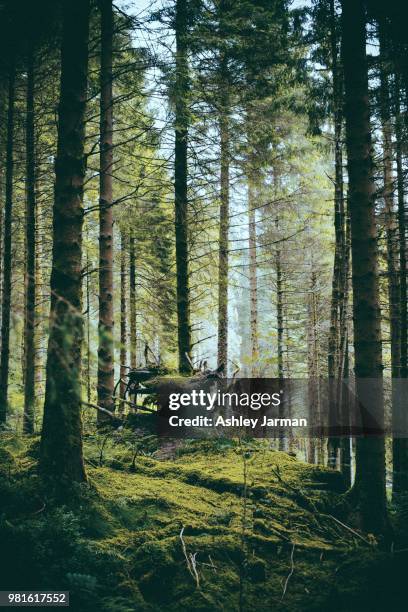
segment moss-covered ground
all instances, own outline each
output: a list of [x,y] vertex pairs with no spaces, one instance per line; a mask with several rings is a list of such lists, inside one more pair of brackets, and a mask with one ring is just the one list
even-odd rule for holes
[[340,491],[341,483],[337,473],[303,463],[285,453],[274,451],[262,442],[224,441],[194,441],[164,453],[154,436],[121,433],[87,435],[85,451],[89,484],[75,487],[64,500],[52,498],[43,487],[36,474],[38,441],[4,433],[1,440],[0,472],[1,518],[0,527],[2,570],[0,575],[1,589],[70,590],[72,610],[140,611],[225,610],[270,611],[324,611],[403,610],[407,553],[384,553],[370,534],[361,533],[346,521],[347,511]]

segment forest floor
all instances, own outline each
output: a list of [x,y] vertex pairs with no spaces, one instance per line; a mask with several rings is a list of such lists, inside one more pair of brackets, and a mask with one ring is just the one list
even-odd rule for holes
[[375,539],[345,522],[345,503],[340,491],[340,474],[301,462],[285,453],[271,450],[265,443],[228,440],[186,442],[177,447],[166,446],[164,450],[153,435],[132,436],[123,431],[119,434],[88,434],[85,439],[85,453],[89,484],[76,487],[63,502],[49,496],[35,474],[39,439],[2,434],[0,450],[0,496],[2,500],[0,535],[2,556],[1,589],[63,589],[71,592],[71,609],[80,611],[95,610],[115,611],[248,610],[359,612],[366,610],[401,610],[407,555],[382,552]]

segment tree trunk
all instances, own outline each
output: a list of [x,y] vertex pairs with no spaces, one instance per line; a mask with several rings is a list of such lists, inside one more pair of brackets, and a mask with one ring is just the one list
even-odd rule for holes
[[[380,52],[381,61],[380,74],[380,106],[383,137],[383,164],[384,186],[383,194],[385,207],[385,224],[387,244],[388,306],[390,323],[391,351],[392,407],[393,439],[392,443],[393,453],[392,469],[393,473],[393,495],[397,494],[408,489],[408,482],[407,441],[401,437],[400,431],[406,431],[406,413],[404,392],[400,385],[401,367],[401,309],[406,311],[406,303],[401,303],[400,280],[402,276],[399,270],[399,258],[401,254],[401,245],[398,249],[398,220],[394,207],[393,151],[389,83],[387,36],[383,22],[380,19],[379,28]],[[405,219],[403,219],[403,229],[405,226]]]
[[81,348],[83,332],[81,288],[82,278],[82,260],[83,195],[85,171],[84,145],[85,137],[85,115],[87,96],[88,42],[90,1],[86,0],[65,0],[63,6],[63,24],[61,66],[61,84],[59,110],[57,158],[55,165],[56,177],[53,216],[53,253],[52,257],[50,325],[46,375],[46,392],[40,455],[40,470],[43,476],[52,479],[59,486],[87,480],[83,462],[81,408]]
[[255,209],[254,210],[255,198],[255,188],[251,179],[249,179],[248,186],[248,217],[249,245],[249,266],[250,312],[250,337],[251,359],[251,376],[255,378],[258,374],[259,347],[258,340],[258,296],[257,273],[257,255],[256,232]]
[[[88,247],[86,253],[86,279],[85,283],[86,289],[86,378],[87,400],[89,404],[91,401],[91,311],[90,313],[91,305],[90,280],[91,276],[90,267],[91,266]],[[88,239],[87,232],[86,231],[86,236]]]
[[8,409],[8,388],[9,370],[10,336],[11,294],[11,270],[12,264],[11,257],[13,190],[13,182],[14,158],[13,154],[14,134],[15,106],[15,64],[12,60],[9,70],[8,96],[7,131],[6,158],[6,181],[3,248],[3,284],[2,307],[1,342],[0,365],[0,423],[5,423]]
[[175,32],[176,36],[176,57],[175,148],[175,166],[174,170],[175,192],[175,228],[176,250],[177,298],[179,373],[188,374],[192,371],[189,359],[191,355],[190,297],[188,255],[188,205],[187,182],[187,153],[189,120],[187,99],[188,95],[187,25],[187,0],[176,0]]
[[[342,0],[342,27],[343,31],[342,44],[345,87],[345,109],[351,227],[353,306],[356,385],[357,396],[365,399],[360,414],[363,427],[383,428],[384,417],[382,373],[381,318],[379,299],[377,253],[377,238],[375,218],[373,170],[366,48],[365,11],[363,0]],[[382,533],[386,526],[385,463],[385,451],[384,436],[358,437],[356,447],[356,472],[355,493],[358,500],[363,529],[373,533]]]
[[34,429],[35,397],[35,321],[36,315],[35,311],[36,301],[36,195],[35,191],[36,179],[34,107],[34,52],[32,48],[29,53],[27,71],[26,116],[26,260],[25,283],[25,319],[24,342],[25,351],[24,370],[25,375],[24,394],[24,408],[23,429],[25,433],[33,433]]
[[[390,99],[388,81],[388,77],[383,66],[381,66],[380,75],[381,94],[380,98],[382,131],[383,139],[383,176],[384,186],[383,191],[387,252],[387,271],[388,293],[391,345],[391,360],[392,378],[396,380],[399,376],[400,364],[400,298],[397,241],[397,220],[395,214],[393,193],[394,189],[393,172],[392,131],[390,109]],[[380,29],[380,50],[382,62],[385,62],[384,39]]]
[[403,487],[404,476],[401,470],[401,451],[406,442],[401,442],[398,432],[401,416],[405,410],[399,383],[401,360],[401,346],[400,289],[399,282],[401,277],[398,267],[399,263],[397,218],[394,209],[394,202],[393,151],[389,85],[386,64],[387,60],[386,39],[381,22],[379,23],[379,32],[381,65],[380,72],[380,104],[383,140],[383,172],[384,186],[383,190],[387,254],[388,308],[390,329],[391,347],[392,406],[393,424],[393,494],[398,493]]
[[275,263],[276,267],[277,299],[277,347],[278,369],[278,376],[281,381],[284,377],[284,344],[283,340],[284,330],[283,305],[283,286],[282,271],[281,252],[279,247],[276,252]]
[[[400,363],[401,393],[403,397],[403,386],[408,376],[408,350],[407,275],[407,250],[405,208],[405,187],[402,151],[402,129],[399,98],[400,94],[399,87],[399,79],[396,78],[395,88],[396,104],[396,158],[397,178],[398,212],[399,256],[399,277],[400,293],[399,297],[400,309]],[[404,437],[393,437],[393,495],[408,491],[408,439]],[[402,420],[402,427],[406,429],[406,410],[403,409],[401,416]],[[399,423],[394,423],[397,428]],[[396,415],[394,410],[394,421]]]
[[399,79],[396,79],[395,89],[396,105],[396,156],[397,178],[398,210],[399,255],[400,289],[400,311],[401,320],[400,331],[401,353],[400,375],[402,379],[408,377],[408,314],[407,305],[408,301],[407,296],[407,253],[405,195],[404,175],[402,147],[403,147],[402,118],[400,112],[400,102]]
[[[340,470],[343,476],[345,487],[346,489],[350,488],[352,480],[351,463],[351,439],[349,435],[343,435],[340,442]],[[347,389],[344,389],[340,397],[341,402],[342,424],[348,427],[350,423],[350,398]],[[346,341],[344,365],[344,378],[347,379],[349,375],[348,341]]]
[[[320,367],[319,345],[318,330],[317,277],[315,270],[313,269],[314,265],[312,260],[312,269],[308,301],[307,345],[308,351],[308,391],[309,413],[309,420],[312,427],[318,427],[320,422],[321,408]],[[323,463],[322,451],[322,447],[320,438],[311,438],[309,440],[309,456],[308,461],[312,462]]]
[[[229,133],[228,102],[226,92],[222,91],[222,98],[219,119],[221,158],[221,174],[220,181],[221,185],[220,200],[219,256],[218,289],[218,367],[223,365],[227,371],[228,351],[228,280],[229,264],[228,257],[229,211]],[[220,79],[225,78],[225,68],[221,59]],[[221,88],[225,91],[225,85],[221,84]]]
[[[43,273],[44,233],[42,229],[42,213],[41,200],[36,196],[35,206],[36,218],[35,222],[36,226],[37,237],[35,241],[35,273],[36,277],[35,281],[36,293],[36,323],[34,332],[35,336],[35,371],[36,405],[40,402],[37,400],[43,396],[44,368],[43,350],[45,349],[45,333],[43,329],[45,314],[45,303],[47,302],[46,291],[46,285]],[[38,173],[36,173],[36,181],[35,194],[38,194],[39,190]]]
[[[122,231],[121,236],[121,249],[120,272],[120,382],[120,390],[119,392],[120,398],[124,398],[126,386],[125,377],[127,373],[126,363],[127,359],[127,310],[126,305],[127,297],[126,278],[127,280],[126,269],[126,248],[124,235]],[[120,411],[123,412],[125,406],[122,402],[120,405]]]
[[[336,378],[339,372],[340,344],[340,305],[341,285],[345,254],[343,179],[342,128],[342,107],[343,93],[342,80],[339,73],[338,58],[338,46],[336,28],[336,18],[334,0],[330,0],[330,31],[334,117],[335,174],[334,205],[335,248],[332,287],[330,326],[328,344],[329,410],[329,421],[331,426],[338,426],[339,414],[339,409],[337,389],[338,385]],[[337,436],[329,436],[328,441],[328,466],[333,468],[337,466],[338,452],[340,442]]]
[[131,235],[130,240],[129,257],[130,261],[129,280],[130,304],[130,364],[131,368],[137,368],[137,327],[136,296],[136,271],[135,248],[135,240],[134,235]]
[[[98,405],[107,410],[112,411],[114,406],[113,394],[114,388],[114,355],[113,332],[114,325],[113,302],[113,223],[112,190],[113,140],[112,52],[113,38],[113,15],[112,0],[100,0],[101,20],[101,57],[100,80],[101,91],[100,106],[100,194],[99,207],[100,223],[99,246],[99,315],[98,380],[97,385]],[[98,423],[105,422],[110,418],[101,411],[97,412]]]
[[[347,489],[351,486],[352,478],[350,425],[350,394],[348,386],[350,373],[349,362],[349,284],[351,233],[349,207],[347,202],[345,217],[345,228],[343,264],[340,287],[340,302],[339,323],[340,335],[339,358],[337,378],[337,400],[341,413],[341,423],[344,429],[340,444],[340,468],[344,478],[344,482]],[[347,386],[343,385],[346,380]]]
[[[280,388],[283,388],[284,380],[284,314],[283,291],[282,264],[282,255],[279,246],[276,250],[275,260],[276,274],[276,286],[277,300],[276,304],[277,312],[277,348],[278,370],[278,376],[280,383]],[[279,427],[279,450],[285,450],[285,431],[283,427]],[[285,418],[284,411],[286,403],[285,397],[279,406],[279,418]],[[278,233],[279,231],[279,217],[276,220],[276,227]]]

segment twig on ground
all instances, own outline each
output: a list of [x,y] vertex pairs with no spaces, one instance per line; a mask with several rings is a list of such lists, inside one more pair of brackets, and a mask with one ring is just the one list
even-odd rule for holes
[[369,540],[365,538],[360,534],[356,531],[338,519],[332,515],[326,514],[321,513],[321,516],[324,516],[330,518],[347,530],[362,540],[367,544],[371,546],[372,544]]
[[287,589],[289,581],[294,572],[294,556],[295,544],[293,544],[291,554],[290,561],[291,559],[291,569],[285,581],[282,595],[281,600],[281,601],[284,599]]
[[46,507],[46,503],[44,501],[43,504],[41,508],[32,513],[32,515],[36,515],[44,511]]
[[200,584],[199,577],[196,566],[196,557],[197,553],[192,554],[188,554],[185,543],[183,537],[184,529],[184,525],[180,532],[179,536],[181,541],[183,553],[186,560],[187,566],[189,572],[192,576],[196,583],[197,588],[200,589]]

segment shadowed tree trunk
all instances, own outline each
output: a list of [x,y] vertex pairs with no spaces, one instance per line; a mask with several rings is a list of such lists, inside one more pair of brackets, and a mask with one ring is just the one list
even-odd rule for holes
[[381,56],[380,85],[380,104],[383,139],[383,178],[384,184],[383,191],[387,253],[387,272],[391,346],[391,358],[392,378],[398,378],[400,367],[400,302],[397,235],[397,221],[394,209],[394,186],[393,173],[392,130],[390,110],[390,99],[388,77],[384,64],[386,56],[384,35],[380,31],[380,50]]
[[188,127],[189,121],[187,100],[188,96],[187,25],[188,21],[187,0],[176,0],[175,32],[176,36],[176,75],[175,108],[175,166],[174,171],[175,193],[175,227],[176,249],[177,299],[179,371],[185,374],[191,373],[191,366],[188,357],[191,353],[190,298],[188,259],[188,217],[187,168]]
[[[400,112],[400,89],[399,78],[395,79],[396,115],[396,158],[397,180],[398,214],[399,258],[399,282],[400,292],[399,296],[400,310],[400,363],[401,393],[404,398],[402,385],[408,377],[408,343],[407,280],[407,254],[405,196],[404,174],[402,150],[402,118]],[[393,494],[397,494],[408,490],[408,439],[403,437],[394,437],[393,442]],[[402,407],[403,412],[401,416],[403,421],[402,426],[406,428],[406,410]]]
[[55,164],[56,177],[53,216],[53,253],[52,257],[50,325],[46,375],[46,392],[40,454],[40,471],[44,477],[51,478],[60,486],[75,481],[80,482],[86,479],[82,448],[81,397],[81,348],[83,333],[81,289],[82,277],[82,260],[83,193],[85,170],[84,143],[85,137],[85,116],[87,93],[89,14],[90,0],[65,0],[63,4],[63,23],[57,157]]
[[400,310],[401,322],[400,331],[401,353],[400,375],[402,379],[408,377],[408,312],[407,305],[408,301],[407,296],[407,249],[406,228],[405,193],[403,159],[402,148],[403,144],[402,125],[402,119],[400,109],[400,88],[399,79],[396,77],[395,84],[396,112],[395,122],[396,128],[396,157],[397,179],[398,211],[399,254],[400,290]]
[[392,407],[393,423],[393,493],[399,492],[403,486],[404,477],[401,462],[402,457],[401,451],[405,444],[396,433],[400,424],[400,418],[405,409],[399,383],[401,360],[401,340],[400,283],[398,239],[398,229],[397,218],[394,206],[393,148],[390,104],[389,77],[387,66],[387,51],[386,36],[381,22],[379,28],[380,52],[381,63],[380,68],[380,105],[383,140],[383,173],[384,185],[383,190],[386,238],[387,256],[388,306],[391,344]]
[[36,403],[39,404],[38,399],[43,396],[44,373],[44,362],[45,336],[43,329],[45,314],[45,305],[47,298],[47,294],[46,283],[43,272],[44,234],[42,230],[43,215],[42,212],[41,201],[37,196],[39,190],[38,177],[38,173],[36,173],[36,186],[35,191],[36,197],[35,206],[36,218],[35,222],[37,231],[40,234],[35,241],[35,266],[36,308],[35,343],[35,372]]
[[[99,205],[100,223],[99,246],[99,315],[98,380],[97,385],[98,405],[112,412],[114,404],[112,397],[114,389],[114,356],[113,333],[114,324],[113,305],[113,223],[112,190],[113,138],[112,55],[113,33],[113,15],[112,0],[99,0],[101,13],[101,57],[100,80],[101,89],[100,108],[100,196]],[[97,416],[99,422],[106,422],[110,418],[99,410]]]
[[[345,90],[346,139],[349,183],[349,198],[351,226],[352,272],[355,365],[357,396],[364,398],[360,416],[363,427],[383,427],[384,417],[382,371],[381,324],[379,300],[377,256],[377,238],[374,205],[374,187],[366,49],[365,10],[363,0],[342,0],[342,44]],[[374,533],[382,533],[386,527],[385,464],[385,451],[384,436],[359,436],[356,443],[356,477],[354,493],[358,503],[364,530]]]
[[[0,207],[0,328],[1,330],[2,316],[2,311],[3,289],[1,280],[3,276],[3,256],[2,258],[4,241],[4,207],[3,203],[4,193],[5,163],[0,168],[0,196],[2,199],[2,204]],[[0,101],[5,111],[7,108],[7,97],[8,93],[7,80],[0,85]],[[3,136],[0,142],[3,149],[6,149],[6,134],[3,133]],[[0,410],[0,425],[2,421],[1,410]]]
[[25,319],[24,342],[25,351],[24,368],[25,375],[24,394],[24,408],[23,429],[25,433],[33,433],[34,429],[35,394],[35,326],[36,282],[36,198],[35,190],[36,180],[34,109],[34,52],[32,48],[28,55],[27,76],[26,111],[26,256],[25,291]]
[[7,133],[6,156],[6,180],[3,247],[3,284],[2,307],[1,342],[0,365],[0,423],[5,423],[7,415],[8,403],[9,361],[10,347],[10,326],[11,304],[11,243],[13,194],[13,181],[14,159],[13,153],[14,133],[15,111],[15,65],[13,59],[9,66],[8,90]]

